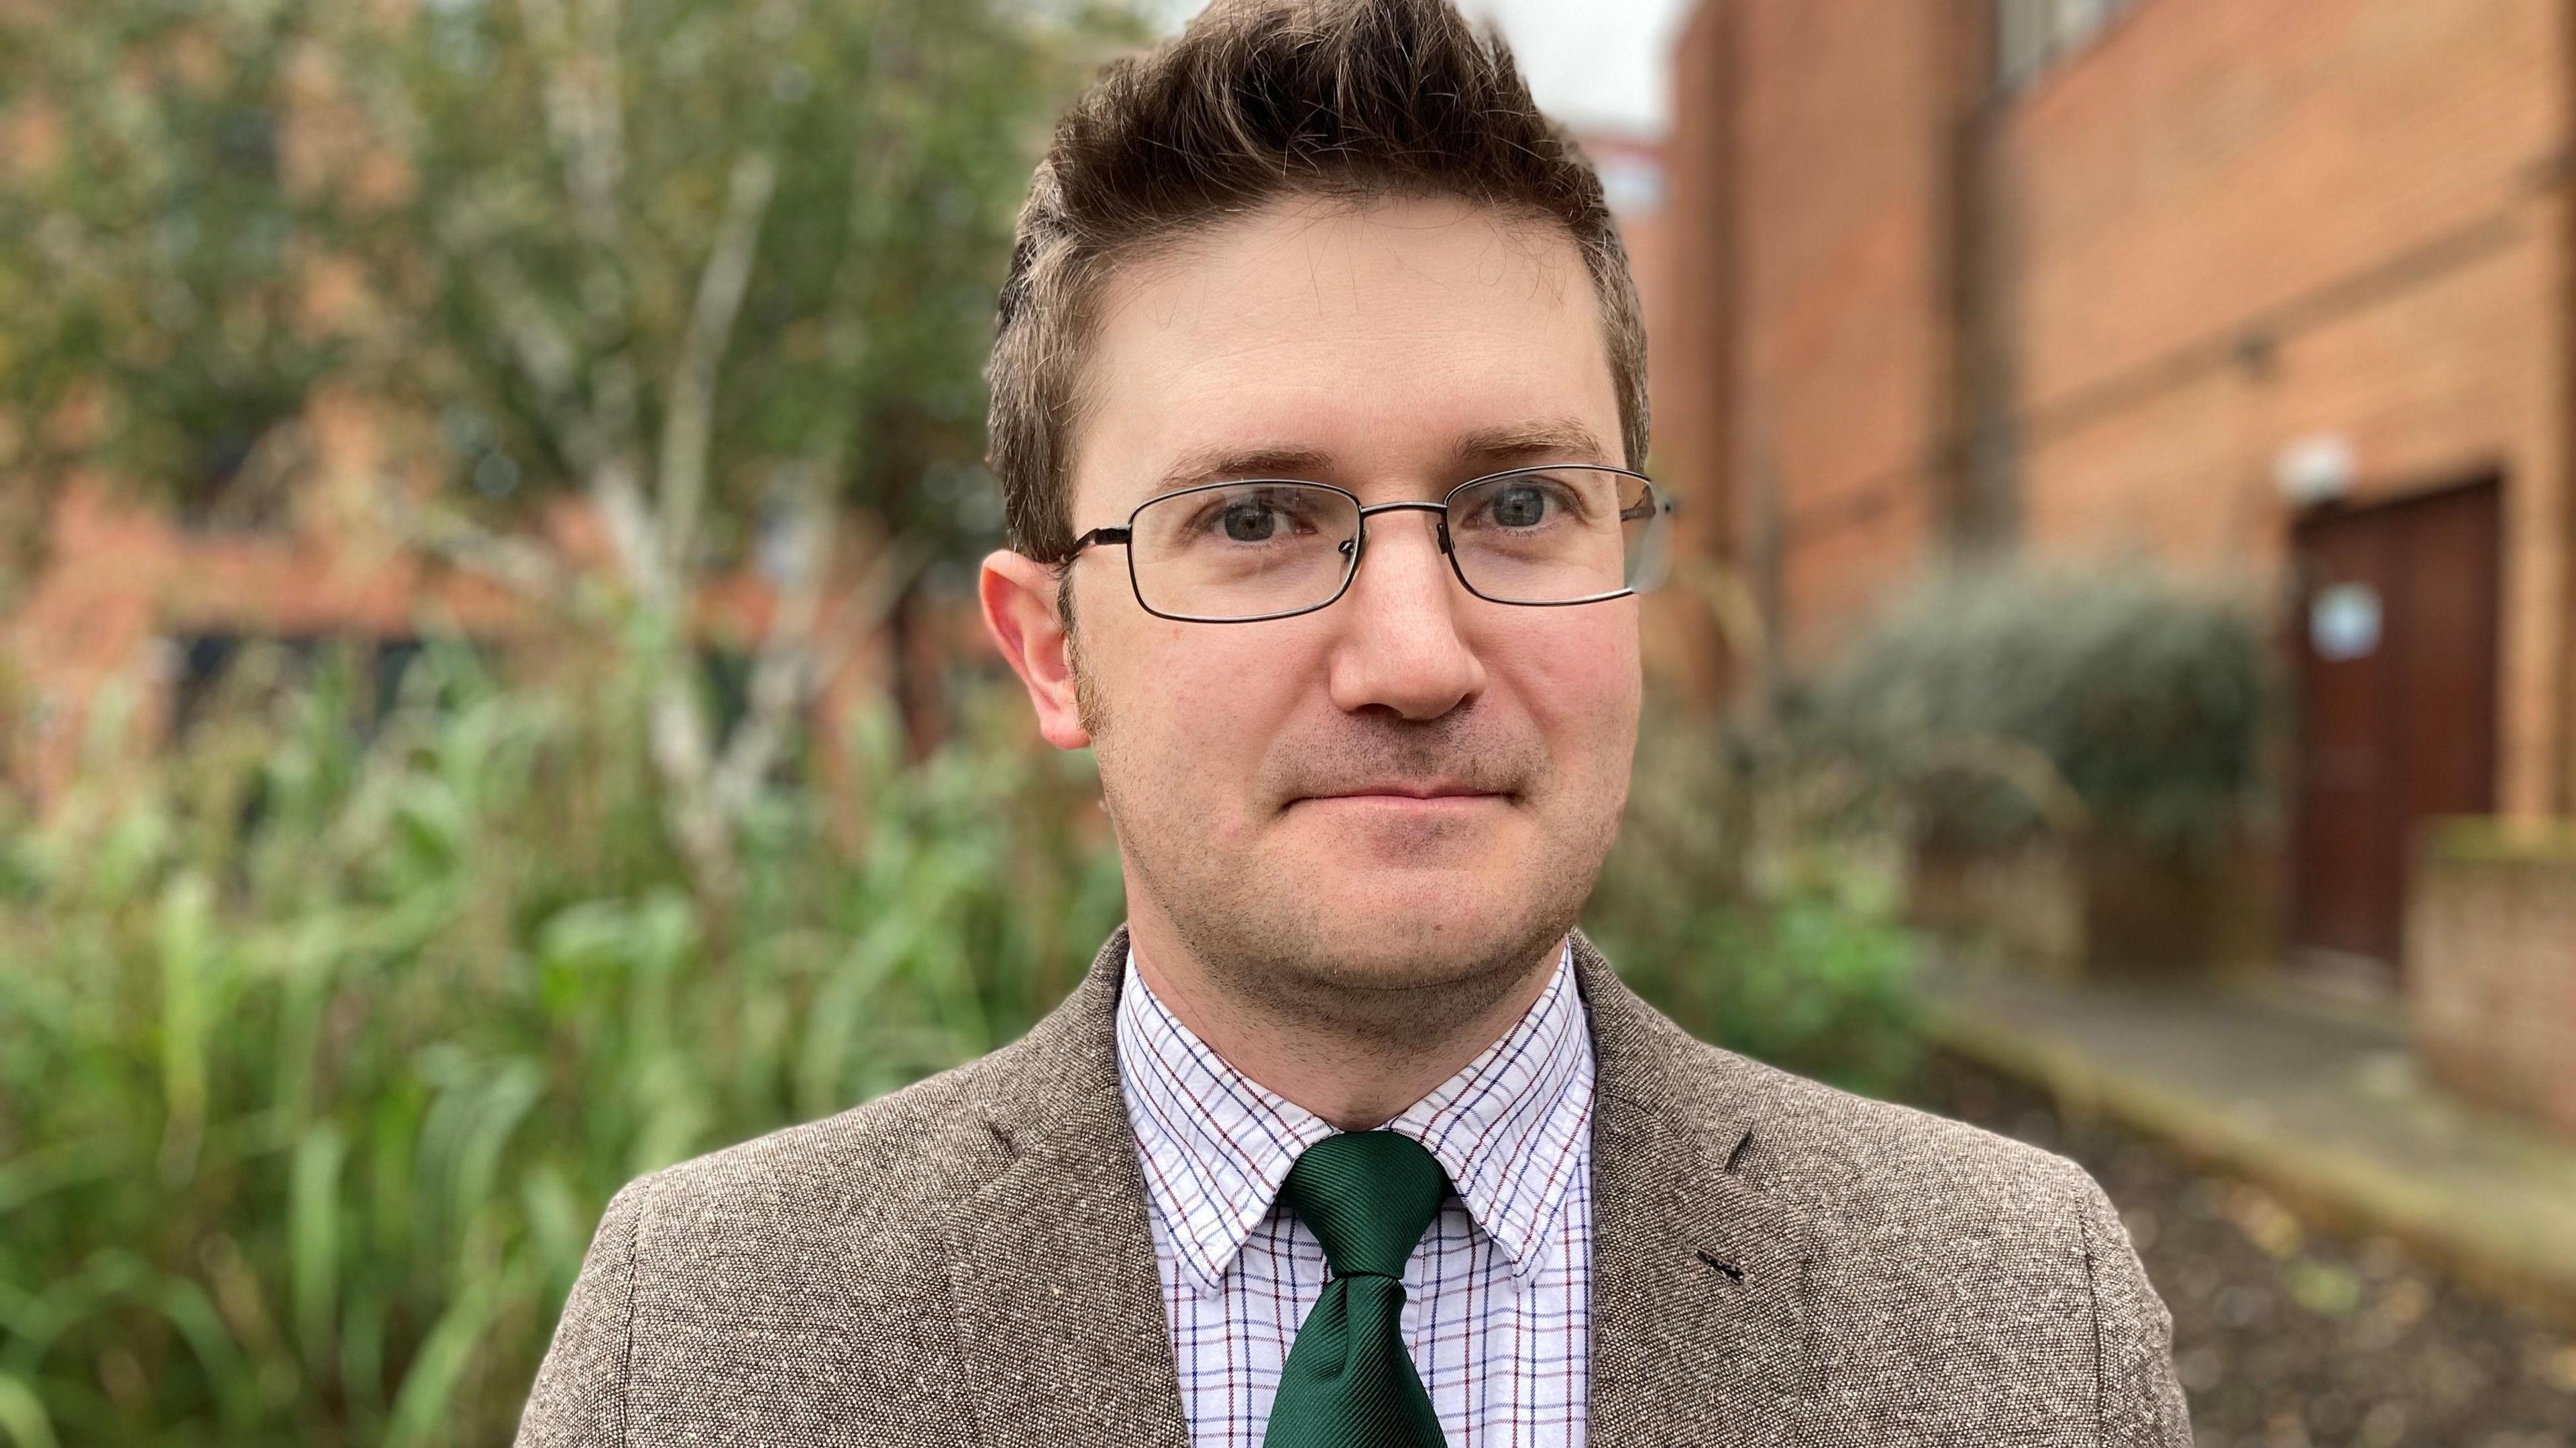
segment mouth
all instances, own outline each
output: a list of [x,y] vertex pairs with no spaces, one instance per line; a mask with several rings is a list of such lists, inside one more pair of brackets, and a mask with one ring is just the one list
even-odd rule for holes
[[1508,802],[1513,796],[1509,793],[1484,789],[1449,781],[1410,781],[1395,780],[1373,782],[1298,796],[1289,801],[1290,808],[1303,804],[1335,804],[1372,805],[1394,808],[1461,808],[1484,802]]

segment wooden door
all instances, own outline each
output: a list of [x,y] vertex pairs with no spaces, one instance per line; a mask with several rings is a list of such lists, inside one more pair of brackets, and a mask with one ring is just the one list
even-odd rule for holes
[[2495,800],[2501,487],[2491,480],[2373,507],[2322,511],[2300,522],[2294,537],[2299,606],[2293,621],[2299,716],[2291,891],[2291,940],[2305,951],[2371,963],[2392,976],[2399,965],[2409,853],[2420,823],[2435,816],[2492,812]]

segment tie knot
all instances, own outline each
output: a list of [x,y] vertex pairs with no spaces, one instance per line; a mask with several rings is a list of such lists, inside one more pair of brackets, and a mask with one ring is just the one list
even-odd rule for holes
[[1436,1159],[1419,1143],[1389,1130],[1338,1133],[1312,1146],[1294,1163],[1283,1184],[1282,1198],[1320,1241],[1336,1276],[1371,1275],[1400,1279],[1404,1264],[1449,1193],[1449,1180]]

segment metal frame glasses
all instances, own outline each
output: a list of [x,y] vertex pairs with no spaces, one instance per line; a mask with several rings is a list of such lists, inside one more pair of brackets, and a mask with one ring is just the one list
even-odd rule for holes
[[[1160,494],[1137,505],[1123,525],[1095,528],[1075,538],[1067,563],[1094,544],[1125,546],[1131,592],[1150,615],[1175,621],[1218,623],[1259,622],[1298,616],[1328,607],[1345,595],[1365,555],[1370,517],[1393,512],[1425,512],[1437,515],[1436,543],[1461,586],[1476,598],[1516,607],[1559,607],[1608,601],[1633,595],[1653,585],[1653,573],[1661,563],[1666,521],[1675,506],[1645,476],[1632,470],[1597,464],[1556,464],[1511,469],[1470,479],[1446,491],[1438,502],[1408,500],[1365,506],[1355,494],[1339,486],[1298,479],[1237,479],[1201,484]],[[1182,612],[1155,606],[1139,573],[1138,523],[1149,511],[1197,495],[1245,489],[1300,489],[1345,499],[1349,510],[1338,519],[1351,525],[1351,535],[1334,544],[1342,557],[1340,576],[1329,595],[1315,602],[1250,614]],[[1480,588],[1462,559],[1452,531],[1453,507],[1461,495],[1476,489],[1493,490],[1510,479],[1576,473],[1609,475],[1620,481],[1616,520],[1622,528],[1622,586],[1565,598],[1514,598]],[[1640,524],[1633,545],[1625,536],[1629,524]],[[1625,498],[1631,484],[1636,497]]]

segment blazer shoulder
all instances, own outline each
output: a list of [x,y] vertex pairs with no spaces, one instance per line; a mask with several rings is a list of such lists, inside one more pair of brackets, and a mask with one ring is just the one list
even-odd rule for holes
[[1861,1095],[1691,1039],[1686,1053],[1706,1092],[1747,1124],[1741,1167],[1754,1181],[1797,1200],[1812,1213],[1837,1218],[2043,1222],[2052,1235],[2081,1233],[2080,1217],[2100,1191],[2080,1164],[2044,1148],[1919,1108]]
[[632,1180],[618,1195],[640,1215],[639,1251],[671,1247],[674,1230],[700,1238],[794,1230],[828,1221],[842,1227],[924,1221],[978,1189],[1006,1160],[1007,1149],[982,1108],[982,1087],[997,1058],[989,1055],[821,1119],[776,1130],[660,1169]]
[[[1793,1202],[1819,1252],[1810,1281],[1824,1375],[1851,1393],[1882,1392],[1889,1401],[1964,1402],[1997,1382],[2066,1384],[2056,1411],[2107,1448],[2189,1448],[2190,1420],[2172,1363],[2172,1317],[2153,1287],[2113,1204],[2089,1172],[2069,1158],[1966,1123],[1859,1095],[1705,1047],[1709,1067],[1756,1100],[1744,1146],[1746,1174]],[[1906,1304],[1900,1323],[1887,1314],[1890,1303]]]
[[1677,1132],[1736,1174],[1817,1218],[1918,1222],[1941,1217],[2047,1223],[2080,1236],[2077,1218],[2097,1189],[2077,1164],[2041,1148],[1916,1108],[1862,1096],[1703,1042],[1627,988],[1592,947],[1578,937],[1577,964],[1584,978],[1599,1059],[1599,1088]]

